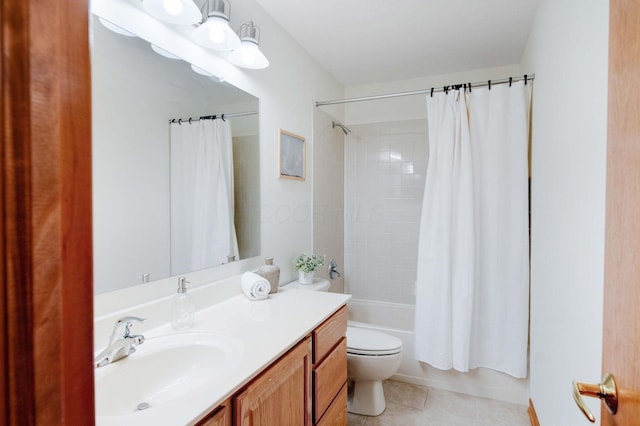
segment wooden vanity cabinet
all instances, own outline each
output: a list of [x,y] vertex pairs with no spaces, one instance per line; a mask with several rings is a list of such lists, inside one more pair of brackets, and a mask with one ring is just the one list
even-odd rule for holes
[[197,426],[340,426],[347,426],[347,375],[346,342],[347,312],[345,305],[317,328],[313,332],[267,368],[241,390],[199,422]]
[[233,398],[234,425],[249,426],[301,426],[310,424],[310,398],[311,394],[310,377],[311,355],[311,340],[309,336],[278,360],[249,385],[240,394]]

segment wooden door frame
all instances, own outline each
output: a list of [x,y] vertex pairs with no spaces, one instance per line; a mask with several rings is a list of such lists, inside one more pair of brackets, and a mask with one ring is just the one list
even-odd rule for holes
[[612,417],[604,407],[601,411],[603,425],[626,425],[635,424],[640,408],[640,369],[636,367],[640,356],[640,339],[636,327],[640,317],[637,306],[640,299],[640,238],[640,223],[637,218],[640,207],[640,145],[640,101],[637,95],[640,88],[640,4],[636,0],[610,0],[609,44],[607,166],[606,207],[604,316],[603,337],[603,375],[609,372],[616,377],[620,398],[619,413]]
[[2,58],[0,62],[2,138],[0,153],[0,248],[2,285],[0,291],[0,378],[2,385],[0,404],[0,424],[15,425],[94,424],[92,351],[93,319],[91,183],[91,91],[88,22],[88,0],[3,0],[0,4]]

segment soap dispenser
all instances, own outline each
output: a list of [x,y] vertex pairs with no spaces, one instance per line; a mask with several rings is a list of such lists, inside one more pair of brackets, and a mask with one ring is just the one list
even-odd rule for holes
[[178,285],[177,292],[174,296],[173,301],[173,306],[172,327],[177,330],[182,330],[192,328],[194,324],[194,306],[189,294],[188,295],[186,285],[188,282],[185,277],[178,277]]

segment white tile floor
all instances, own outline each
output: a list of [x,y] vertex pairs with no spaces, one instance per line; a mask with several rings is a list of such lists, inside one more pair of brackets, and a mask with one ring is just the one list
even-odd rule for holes
[[424,387],[391,380],[383,382],[387,405],[386,409],[380,416],[374,417],[361,416],[349,413],[348,420],[348,426],[374,426],[378,425],[391,426],[413,426],[418,425],[441,426],[530,426],[526,406],[508,403],[451,392],[438,389]]

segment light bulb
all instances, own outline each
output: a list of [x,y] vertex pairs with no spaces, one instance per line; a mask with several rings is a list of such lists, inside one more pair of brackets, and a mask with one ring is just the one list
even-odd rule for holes
[[211,26],[209,30],[209,39],[215,44],[221,44],[224,42],[225,38],[225,32],[223,27],[217,23],[216,23],[212,25]]
[[164,0],[163,6],[166,12],[170,14],[170,15],[177,16],[181,14],[184,8],[181,0]]
[[256,53],[252,45],[247,45],[245,49],[242,50],[242,62],[245,64],[250,66],[254,64],[256,55]]
[[202,18],[202,14],[199,8],[194,2],[194,0],[141,0],[143,8],[152,16],[165,22],[181,25],[190,25],[198,23]]
[[241,67],[253,69],[262,69],[269,66],[269,62],[256,44],[250,41],[243,41],[240,47],[229,54],[228,58],[231,63]]
[[193,33],[195,41],[202,46],[210,49],[222,51],[230,51],[236,48],[240,45],[240,40],[233,30],[229,27],[227,19],[217,16],[210,16],[207,20],[195,29]]

